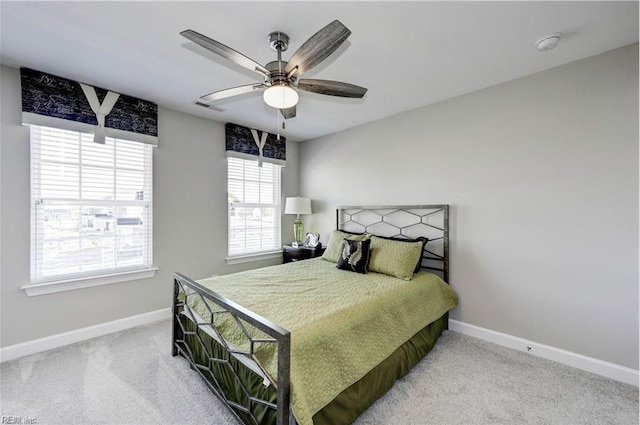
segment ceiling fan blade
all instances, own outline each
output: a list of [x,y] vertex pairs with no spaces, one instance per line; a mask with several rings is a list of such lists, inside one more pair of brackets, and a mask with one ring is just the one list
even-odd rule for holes
[[289,76],[299,75],[309,70],[321,62],[334,52],[350,35],[351,31],[347,28],[338,20],[334,20],[311,37],[301,45],[289,61],[285,69]]
[[351,98],[362,98],[368,90],[366,88],[351,84],[337,81],[312,79],[302,79],[298,81],[297,88],[306,91],[326,95]]
[[257,89],[261,89],[266,87],[266,85],[261,83],[252,84],[235,87],[214,92],[208,94],[200,97],[200,101],[204,103],[209,103],[226,98],[243,94],[251,92]]
[[291,107],[284,109],[280,109],[280,113],[281,113],[284,119],[288,119],[293,118],[296,116],[297,109],[295,105]]
[[189,29],[179,33],[184,37],[206,49],[223,57],[243,67],[261,74],[268,77],[270,73],[267,69],[253,60],[225,45],[199,33]]

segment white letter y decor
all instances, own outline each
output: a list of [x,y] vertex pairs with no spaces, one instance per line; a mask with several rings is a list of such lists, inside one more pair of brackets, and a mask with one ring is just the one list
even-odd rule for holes
[[96,143],[105,144],[106,131],[105,126],[105,118],[111,111],[118,99],[120,95],[117,93],[109,91],[101,104],[95,91],[94,87],[81,83],[80,84],[82,89],[87,99],[92,110],[96,115],[98,123],[94,135],[94,142]]

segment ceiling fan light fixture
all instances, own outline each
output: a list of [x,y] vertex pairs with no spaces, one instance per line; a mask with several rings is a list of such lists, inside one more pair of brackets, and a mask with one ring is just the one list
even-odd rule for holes
[[293,107],[298,103],[299,97],[298,93],[286,83],[279,83],[271,86],[263,92],[263,98],[266,104],[277,109],[285,109]]

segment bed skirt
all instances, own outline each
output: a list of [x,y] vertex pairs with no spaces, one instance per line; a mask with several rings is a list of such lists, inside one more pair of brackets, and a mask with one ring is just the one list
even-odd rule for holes
[[[393,386],[396,380],[406,375],[433,347],[447,325],[448,315],[446,314],[428,325],[403,344],[377,366],[356,382],[346,389],[313,416],[313,425],[332,425],[351,424],[355,419]],[[194,324],[187,316],[180,314],[182,324],[187,332],[197,332],[198,338],[194,335],[185,335],[186,346],[179,353],[186,357],[191,357],[192,368],[197,368],[200,375],[208,381],[209,386],[214,393],[223,392],[228,400],[241,406],[248,404],[247,396],[236,381],[238,378],[251,395],[272,402],[276,401],[277,393],[273,385],[265,385],[264,378],[227,353],[226,349],[212,337]],[[258,403],[253,403],[251,410],[260,425],[270,425],[276,423],[276,411]],[[228,358],[236,371],[237,377],[222,365],[211,362],[206,352],[214,353],[215,358]],[[236,415],[246,424],[254,423],[251,417],[240,409],[235,409],[231,406]],[[212,378],[209,373],[214,373],[217,379]]]

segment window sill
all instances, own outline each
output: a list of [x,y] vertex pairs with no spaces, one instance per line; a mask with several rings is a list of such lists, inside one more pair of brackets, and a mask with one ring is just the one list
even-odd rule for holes
[[28,296],[36,296],[85,288],[128,281],[154,277],[155,273],[159,268],[154,267],[145,269],[120,272],[96,276],[84,277],[41,283],[30,284],[22,286],[21,289],[25,290]]
[[273,251],[264,253],[236,256],[230,257],[226,257],[226,261],[228,265],[240,264],[249,262],[266,260],[280,258],[278,259],[282,259],[282,250]]

